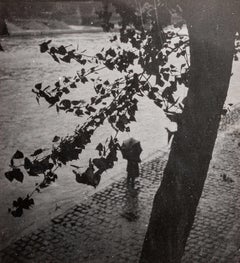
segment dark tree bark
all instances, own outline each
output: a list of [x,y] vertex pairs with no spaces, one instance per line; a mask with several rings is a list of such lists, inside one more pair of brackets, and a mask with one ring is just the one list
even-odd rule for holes
[[191,63],[190,80],[189,90],[185,107],[177,132],[173,141],[167,165],[164,171],[163,179],[154,199],[150,221],[144,242],[140,262],[143,263],[154,263],[158,262],[165,263],[175,263],[180,262],[183,254],[186,242],[193,224],[197,206],[202,192],[217,135],[223,105],[226,98],[231,73],[234,44],[234,36],[236,32],[231,6],[227,1],[208,1],[200,0],[187,7],[187,22],[189,30]]

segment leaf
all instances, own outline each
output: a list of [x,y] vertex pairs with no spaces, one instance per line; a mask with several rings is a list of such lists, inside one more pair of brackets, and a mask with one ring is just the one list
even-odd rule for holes
[[20,207],[19,206],[16,210],[11,212],[11,214],[15,217],[21,217],[23,213],[23,209]]
[[110,85],[110,83],[107,79],[103,84],[107,86],[108,85]]
[[80,79],[83,84],[84,84],[89,81],[88,80],[85,76],[84,77],[83,75]]
[[161,108],[163,106],[162,102],[163,101],[159,99],[155,99],[154,102],[157,106]]
[[163,75],[164,80],[168,81],[169,79],[170,74],[166,73],[161,74]]
[[44,42],[38,46],[40,46],[40,51],[41,53],[45,53],[49,48],[48,49],[48,44],[51,42],[47,41],[49,42]]
[[96,148],[97,151],[99,151],[99,154],[100,156],[103,150],[103,146],[102,143],[99,143]]
[[65,56],[61,58],[60,59],[65,62],[68,63],[72,62],[71,61],[71,57],[68,55]]
[[61,55],[65,55],[67,52],[66,48],[62,45],[58,48],[58,53]]
[[13,156],[12,159],[20,159],[24,158],[24,155],[21,151],[17,150]]
[[96,112],[96,109],[93,107],[89,105],[87,105],[86,108],[90,113],[92,112]]
[[14,178],[18,181],[22,183],[23,181],[24,176],[20,169],[16,169],[12,170],[14,171]]
[[108,119],[109,122],[111,123],[115,123],[116,121],[116,115],[111,115]]
[[12,169],[14,170],[5,173],[6,178],[10,181],[12,182],[13,180],[14,179],[22,183],[23,181],[24,176],[20,169]]
[[27,170],[31,168],[32,166],[32,162],[26,157],[25,156],[24,163],[24,168]]
[[71,164],[69,165],[77,169],[79,169],[83,167],[79,166],[76,165]]
[[30,206],[34,205],[34,201],[31,197],[30,199],[29,196],[27,197],[23,200],[22,207],[22,208],[27,209],[31,208],[30,207]]
[[76,84],[74,83],[76,82],[74,82],[70,84],[70,88],[77,88]]
[[42,83],[37,83],[35,86],[36,89],[40,90],[42,87]]
[[55,136],[52,141],[53,142],[57,142],[61,139],[60,138],[59,136]]
[[11,172],[13,171],[9,171],[5,173],[5,177],[11,182],[13,181],[14,177],[13,173]]
[[78,108],[75,112],[75,113],[77,116],[81,116],[84,115],[83,110],[79,109]]
[[99,60],[104,60],[104,56],[100,53],[97,53],[96,56]]
[[51,47],[50,49],[50,53],[52,53],[53,54],[58,52],[58,51],[55,47]]
[[129,121],[133,121],[136,122],[136,119],[134,115],[130,115]]
[[62,105],[67,109],[71,107],[71,103],[70,100],[64,99],[66,100],[62,100],[60,103],[60,105]]
[[157,99],[156,98],[156,96],[154,92],[150,91],[148,94],[148,97],[153,100]]
[[157,87],[152,87],[151,90],[153,92],[158,92],[159,90],[159,88]]
[[71,104],[75,106],[81,103],[85,103],[83,102],[85,101],[81,100],[76,101],[78,100],[73,100],[72,102],[71,100]]
[[66,94],[70,93],[69,89],[66,87],[65,87],[61,90]]
[[59,88],[60,86],[60,82],[58,80],[55,84],[56,88]]
[[117,40],[117,36],[115,34],[111,40],[110,38],[110,42],[113,42]]
[[33,155],[32,153],[31,156],[36,156],[40,154],[45,150],[42,149],[36,149],[38,150],[34,151]]
[[63,82],[65,83],[69,83],[70,81],[70,79],[66,77],[65,76]]
[[87,61],[88,60],[84,59],[79,62],[83,65],[85,65]]

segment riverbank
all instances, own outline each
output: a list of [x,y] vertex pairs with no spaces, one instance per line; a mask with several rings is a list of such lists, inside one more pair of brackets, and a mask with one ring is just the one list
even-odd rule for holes
[[16,32],[11,32],[10,35],[11,37],[15,37],[34,36],[48,35],[65,34],[70,34],[89,33],[97,33],[102,31],[102,28],[100,27],[82,26],[78,29],[70,29],[72,28],[66,29],[60,29],[50,30],[52,29],[46,30],[24,30]]
[[10,38],[11,37],[15,37],[34,36],[50,35],[65,34],[70,34],[89,33],[98,33],[103,31],[102,27],[100,26],[86,26],[82,25],[78,26],[72,25],[68,25],[59,22],[59,27],[47,26],[42,23],[41,23],[34,21],[34,26],[28,26],[27,28],[23,28],[15,25],[9,22],[7,24]]

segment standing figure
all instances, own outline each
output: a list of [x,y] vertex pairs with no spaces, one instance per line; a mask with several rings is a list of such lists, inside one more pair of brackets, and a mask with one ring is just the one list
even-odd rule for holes
[[139,177],[139,167],[138,162],[130,160],[128,160],[127,167],[127,186],[132,186],[130,187],[134,188],[135,182],[135,178]]
[[140,155],[142,151],[142,149],[139,141],[133,138],[126,139],[123,143],[121,147],[121,151],[124,159],[125,159],[128,161],[127,166],[127,186],[132,186],[130,187],[134,188],[135,180],[136,177],[139,177],[139,164],[137,163],[141,162]]

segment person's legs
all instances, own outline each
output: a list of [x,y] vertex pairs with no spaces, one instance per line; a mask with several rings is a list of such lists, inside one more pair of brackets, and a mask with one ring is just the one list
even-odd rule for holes
[[131,187],[134,188],[135,184],[135,177],[131,177]]

